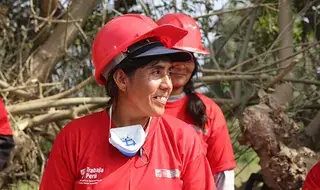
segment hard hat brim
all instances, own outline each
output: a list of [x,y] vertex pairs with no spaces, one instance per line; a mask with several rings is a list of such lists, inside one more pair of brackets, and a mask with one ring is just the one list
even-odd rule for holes
[[142,58],[153,57],[162,56],[166,56],[173,62],[183,62],[191,60],[191,56],[188,52],[175,49],[169,49],[165,47],[161,44],[161,45],[153,47],[144,52],[133,57],[134,58]]
[[173,48],[181,50],[188,51],[194,53],[202,54],[205,55],[209,55],[210,53],[210,51],[209,50],[205,48],[200,48],[202,49],[197,48],[183,47],[175,45]]

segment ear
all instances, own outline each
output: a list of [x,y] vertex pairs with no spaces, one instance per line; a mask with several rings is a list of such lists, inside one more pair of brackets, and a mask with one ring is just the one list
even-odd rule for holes
[[129,80],[127,75],[126,75],[122,69],[118,69],[118,71],[117,69],[113,75],[113,78],[115,82],[119,89],[120,90],[124,92],[125,91],[126,91]]

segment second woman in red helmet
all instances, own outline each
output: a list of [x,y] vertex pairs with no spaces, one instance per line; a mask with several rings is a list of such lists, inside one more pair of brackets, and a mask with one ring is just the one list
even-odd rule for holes
[[[195,92],[192,80],[192,77],[196,74],[198,65],[196,58],[193,55],[193,59],[183,62],[173,62],[174,67],[172,71],[171,77],[173,85],[173,90],[166,105],[166,113],[182,120],[191,125],[196,130],[203,141],[207,158],[211,167],[212,172],[214,176],[218,190],[234,190],[234,174],[235,162],[232,145],[231,143],[225,118],[221,110],[217,104],[209,98],[202,94]],[[168,14],[164,16],[157,21],[158,26],[169,24],[185,29],[189,32],[184,38],[174,45],[175,49],[183,50],[192,54],[194,53],[203,54],[209,54],[209,51],[203,47],[201,40],[200,30],[194,19],[184,14],[176,13],[178,14]]]

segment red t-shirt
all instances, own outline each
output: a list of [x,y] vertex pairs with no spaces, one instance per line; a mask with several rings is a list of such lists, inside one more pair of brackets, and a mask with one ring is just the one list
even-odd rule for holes
[[213,175],[223,171],[233,169],[236,167],[232,145],[227,126],[225,118],[222,111],[216,103],[211,99],[202,94],[196,93],[206,106],[206,111],[208,119],[204,132],[197,127],[187,112],[187,106],[188,96],[184,96],[184,97],[176,101],[171,102],[167,102],[166,107],[166,114],[168,114],[178,118],[191,125],[195,128],[198,134],[203,141],[204,146],[207,157],[212,170]]
[[6,108],[5,110],[5,106],[1,98],[0,99],[0,135],[8,135],[12,136],[12,132],[8,118]]
[[303,190],[320,190],[320,162],[318,162],[308,173],[306,177],[306,179],[303,186]]
[[131,189],[144,190],[152,189],[155,190],[176,190],[180,189],[187,190],[207,190],[216,189],[212,176],[209,165],[205,157],[201,143],[194,130],[189,130],[185,128],[185,123],[171,116],[157,117],[152,118],[147,138],[143,146],[144,152],[142,158],[137,155],[131,158],[125,156],[110,144],[108,140],[109,136],[109,125],[110,119],[106,111],[102,111],[74,120],[65,127],[57,136],[50,154],[40,187],[41,190],[69,190],[73,189],[78,190],[98,189],[127,190]]

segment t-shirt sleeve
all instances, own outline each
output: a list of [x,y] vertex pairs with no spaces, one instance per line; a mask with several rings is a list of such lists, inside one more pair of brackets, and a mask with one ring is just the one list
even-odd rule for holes
[[5,110],[5,106],[1,98],[0,99],[0,135],[8,135],[12,136],[12,132],[8,118],[6,108]]
[[[75,177],[76,165],[76,156],[75,152],[76,146],[76,139],[74,138],[75,134],[72,134],[72,131],[68,130],[66,126],[57,136],[54,143],[48,159],[47,163],[41,182],[40,186],[40,190],[58,190],[62,189],[66,190],[70,190],[74,189],[74,184],[76,176]],[[76,133],[76,131],[73,132]]]
[[320,162],[318,162],[308,173],[302,189],[305,190],[313,190],[320,189]]
[[207,158],[212,170],[213,174],[224,171],[232,169],[236,167],[232,145],[227,126],[225,118],[220,108],[217,105],[212,111],[215,113],[210,113],[213,117],[209,119],[208,123],[208,127],[210,127],[211,132],[207,142],[208,147],[207,152]]
[[216,189],[215,185],[210,168],[210,167],[204,154],[200,154],[197,158],[193,160],[189,163],[188,164],[183,177],[183,190],[214,190]]

